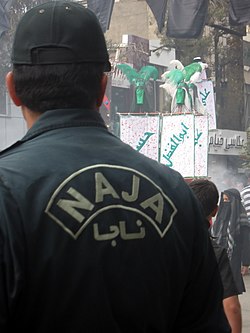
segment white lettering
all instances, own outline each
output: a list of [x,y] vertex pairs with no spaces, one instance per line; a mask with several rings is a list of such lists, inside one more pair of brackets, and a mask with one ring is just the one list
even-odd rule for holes
[[81,224],[85,218],[82,214],[75,209],[76,208],[84,209],[90,211],[94,208],[94,206],[90,201],[77,191],[73,188],[71,186],[67,192],[68,193],[78,201],[64,199],[60,199],[57,203],[57,205],[65,211]]
[[96,191],[96,200],[95,198],[96,203],[103,202],[103,199],[105,195],[110,195],[114,198],[120,199],[119,198],[119,196],[112,186],[104,176],[102,173],[98,172],[95,173]]
[[159,193],[146,200],[140,204],[144,209],[149,208],[150,208],[156,213],[155,220],[159,223],[163,222],[162,221],[163,211],[164,203],[162,195]]
[[133,175],[132,186],[132,193],[130,194],[127,192],[123,191],[122,193],[122,197],[125,201],[130,202],[136,201],[138,199],[139,189],[140,180],[138,176]]

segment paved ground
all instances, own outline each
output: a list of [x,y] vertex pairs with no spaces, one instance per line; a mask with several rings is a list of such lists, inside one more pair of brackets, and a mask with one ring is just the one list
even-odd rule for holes
[[239,297],[242,309],[243,324],[243,328],[242,333],[250,333],[250,274],[248,274],[248,275],[244,277],[244,280],[246,289],[246,293],[245,293]]

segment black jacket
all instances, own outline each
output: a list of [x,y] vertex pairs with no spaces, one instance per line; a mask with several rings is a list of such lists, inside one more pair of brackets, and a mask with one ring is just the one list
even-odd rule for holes
[[212,247],[210,243],[205,224],[201,223],[202,216],[193,195],[181,176],[177,172],[142,155],[109,133],[98,113],[94,111],[73,109],[48,111],[39,118],[24,138],[0,154],[0,333],[21,330],[34,333],[56,332],[169,332],[194,332],[211,333],[230,332],[223,313],[221,300],[223,292]]

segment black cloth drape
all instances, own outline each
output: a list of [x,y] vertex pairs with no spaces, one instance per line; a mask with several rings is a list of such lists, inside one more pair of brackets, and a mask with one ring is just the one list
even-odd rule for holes
[[229,14],[230,24],[232,25],[249,24],[250,22],[250,0],[230,0]]
[[99,20],[103,31],[105,33],[109,28],[111,17],[115,0],[87,0],[87,3],[88,9],[92,10],[95,13]]
[[154,16],[157,23],[158,28],[159,32],[161,32],[164,26],[165,22],[165,18],[166,14],[168,0],[147,0],[146,1],[152,12]]
[[207,13],[208,7],[208,0],[169,0],[169,5],[167,23],[167,36],[174,38],[198,38],[201,34],[203,30]]

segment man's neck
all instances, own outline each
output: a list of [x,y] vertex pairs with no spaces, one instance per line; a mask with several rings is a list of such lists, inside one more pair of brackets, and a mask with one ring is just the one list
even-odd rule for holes
[[26,107],[24,106],[21,107],[23,115],[23,116],[26,122],[28,130],[29,129],[30,129],[38,119],[41,115],[41,113],[40,112],[36,112],[32,111]]

